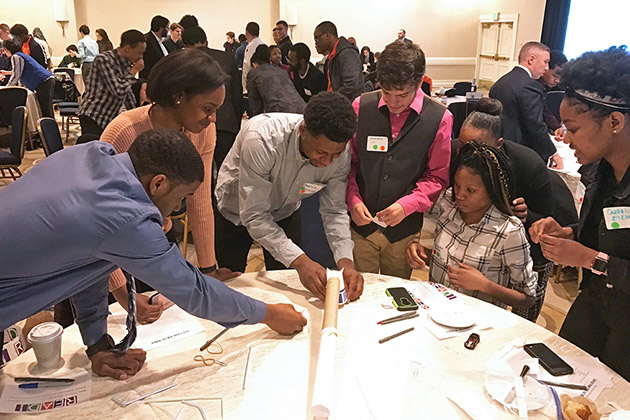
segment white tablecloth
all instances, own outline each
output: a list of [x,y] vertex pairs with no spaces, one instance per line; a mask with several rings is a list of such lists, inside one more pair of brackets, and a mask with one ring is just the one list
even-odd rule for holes
[[564,168],[560,170],[552,169],[552,170],[560,175],[567,185],[573,196],[575,206],[579,213],[581,206],[584,193],[584,188],[580,184],[581,176],[578,171],[581,166],[578,162],[573,150],[572,151],[567,143],[555,141],[551,135],[552,141],[556,147],[558,154],[563,160]]
[[[229,331],[218,340],[225,351],[217,357],[229,365],[207,367],[192,360],[202,343],[222,330],[221,326],[201,319],[206,332],[148,352],[146,364],[137,375],[125,381],[93,376],[91,401],[60,411],[37,414],[38,419],[172,419],[182,404],[176,403],[146,404],[139,402],[123,408],[111,401],[112,395],[127,400],[174,383],[179,385],[149,399],[154,400],[184,398],[215,397],[219,400],[200,400],[209,418],[239,419],[312,419],[310,407],[321,332],[323,304],[302,287],[294,270],[272,272],[248,273],[226,283],[230,286],[266,302],[290,302],[305,309],[309,322],[305,331],[292,337],[279,336],[264,325],[241,326]],[[367,273],[365,291],[359,301],[340,307],[335,373],[333,418],[347,420],[383,419],[376,411],[390,408],[388,419],[425,418],[420,411],[413,416],[401,416],[403,402],[429,401],[433,408],[442,407],[458,412],[444,396],[467,384],[475,399],[484,405],[492,419],[516,418],[490,399],[483,388],[487,362],[516,337],[529,342],[544,342],[562,357],[578,356],[588,358],[612,377],[613,388],[605,389],[596,401],[600,408],[606,408],[606,401],[613,401],[626,409],[630,408],[630,384],[576,347],[541,327],[490,304],[462,295],[461,300],[478,316],[483,316],[494,328],[478,332],[482,340],[474,351],[466,350],[463,345],[469,333],[441,341],[417,323],[412,332],[383,344],[378,344],[378,339],[407,328],[410,320],[385,326],[376,324],[375,320],[399,314],[393,309],[382,309],[381,304],[392,301],[385,294],[385,288],[396,286],[417,287],[416,282]],[[63,338],[63,356],[67,368],[90,367],[77,328],[73,326],[65,330]],[[4,368],[4,381],[27,374],[34,366],[32,351],[28,351]],[[411,378],[421,389],[407,386],[409,366],[423,366],[418,372],[432,372],[433,376]],[[201,419],[200,412],[187,406],[178,419]],[[249,345],[253,345],[245,391],[242,386]],[[2,415],[8,419],[34,419],[28,415]],[[529,412],[532,419],[545,418],[541,413]],[[468,418],[460,412],[449,418]],[[111,323],[108,330],[112,333],[116,329]],[[123,335],[117,330],[116,339]]]

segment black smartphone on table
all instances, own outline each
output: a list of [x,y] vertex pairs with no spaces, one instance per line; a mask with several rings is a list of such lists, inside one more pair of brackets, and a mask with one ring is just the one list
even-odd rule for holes
[[404,287],[394,287],[386,289],[386,295],[393,297],[393,303],[397,310],[402,311],[410,311],[417,310],[418,306],[411,295],[409,293]]
[[553,376],[558,376],[570,374],[574,372],[572,367],[569,365],[554,352],[543,343],[532,343],[524,345],[524,350],[531,356],[539,359],[539,364]]

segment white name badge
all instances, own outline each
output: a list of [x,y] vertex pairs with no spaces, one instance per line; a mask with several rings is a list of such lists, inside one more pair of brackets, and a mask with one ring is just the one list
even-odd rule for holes
[[604,217],[607,229],[611,230],[620,229],[626,229],[630,228],[630,207],[609,207],[603,209]]
[[305,183],[300,190],[300,194],[314,194],[316,193],[325,187],[325,185],[324,184],[316,183]]
[[367,151],[378,152],[388,152],[388,137],[382,136],[368,136],[367,141]]

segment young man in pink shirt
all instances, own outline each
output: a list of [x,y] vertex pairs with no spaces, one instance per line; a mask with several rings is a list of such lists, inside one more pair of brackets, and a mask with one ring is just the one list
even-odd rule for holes
[[424,212],[428,210],[449,181],[450,143],[453,120],[451,113],[443,106],[425,95],[419,87],[425,71],[425,56],[421,49],[413,43],[394,42],[386,47],[378,61],[377,76],[383,89],[361,95],[352,103],[358,116],[358,131],[351,141],[352,163],[348,179],[347,202],[352,218],[352,238],[354,242],[354,259],[358,271],[379,273],[410,279],[411,269],[405,261],[405,250],[408,244],[422,228]]

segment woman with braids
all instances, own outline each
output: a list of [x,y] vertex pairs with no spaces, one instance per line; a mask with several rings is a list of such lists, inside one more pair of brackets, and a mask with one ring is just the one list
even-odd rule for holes
[[[545,163],[538,153],[527,147],[503,138],[502,111],[501,101],[491,98],[482,98],[477,103],[474,110],[465,120],[460,130],[459,139],[453,140],[452,149],[456,153],[465,144],[474,140],[500,149],[508,158],[508,162],[513,176],[515,189],[512,204],[512,212],[524,223],[526,230],[536,221],[545,217],[558,216],[566,223],[576,223],[578,218],[572,194],[564,182],[558,175],[547,170]],[[535,323],[540,313],[544,300],[547,283],[553,264],[544,257],[539,245],[530,241],[530,254],[534,263],[533,268],[538,277],[536,300],[531,308],[513,308],[513,312]]]
[[588,184],[578,225],[562,227],[555,219],[547,218],[536,222],[530,229],[531,239],[541,244],[543,254],[554,263],[583,268],[584,275],[580,293],[568,313],[559,335],[577,345],[599,359],[626,379],[630,380],[630,72],[630,54],[625,46],[598,52],[589,52],[563,66],[561,80],[568,88],[560,109],[560,114],[567,131],[564,140],[574,150],[579,163],[593,165],[594,181]]
[[[512,208],[514,186],[511,173],[504,154],[493,147],[473,141],[463,146],[454,161],[452,185],[441,197],[437,203],[441,211],[436,227],[434,245],[430,261],[430,280],[454,288],[472,296],[504,308],[508,306],[526,308],[533,304],[537,277],[533,270],[525,229],[521,221],[513,215]],[[429,263],[428,251],[416,241],[409,244],[406,254],[408,263],[412,268],[421,269]]]

